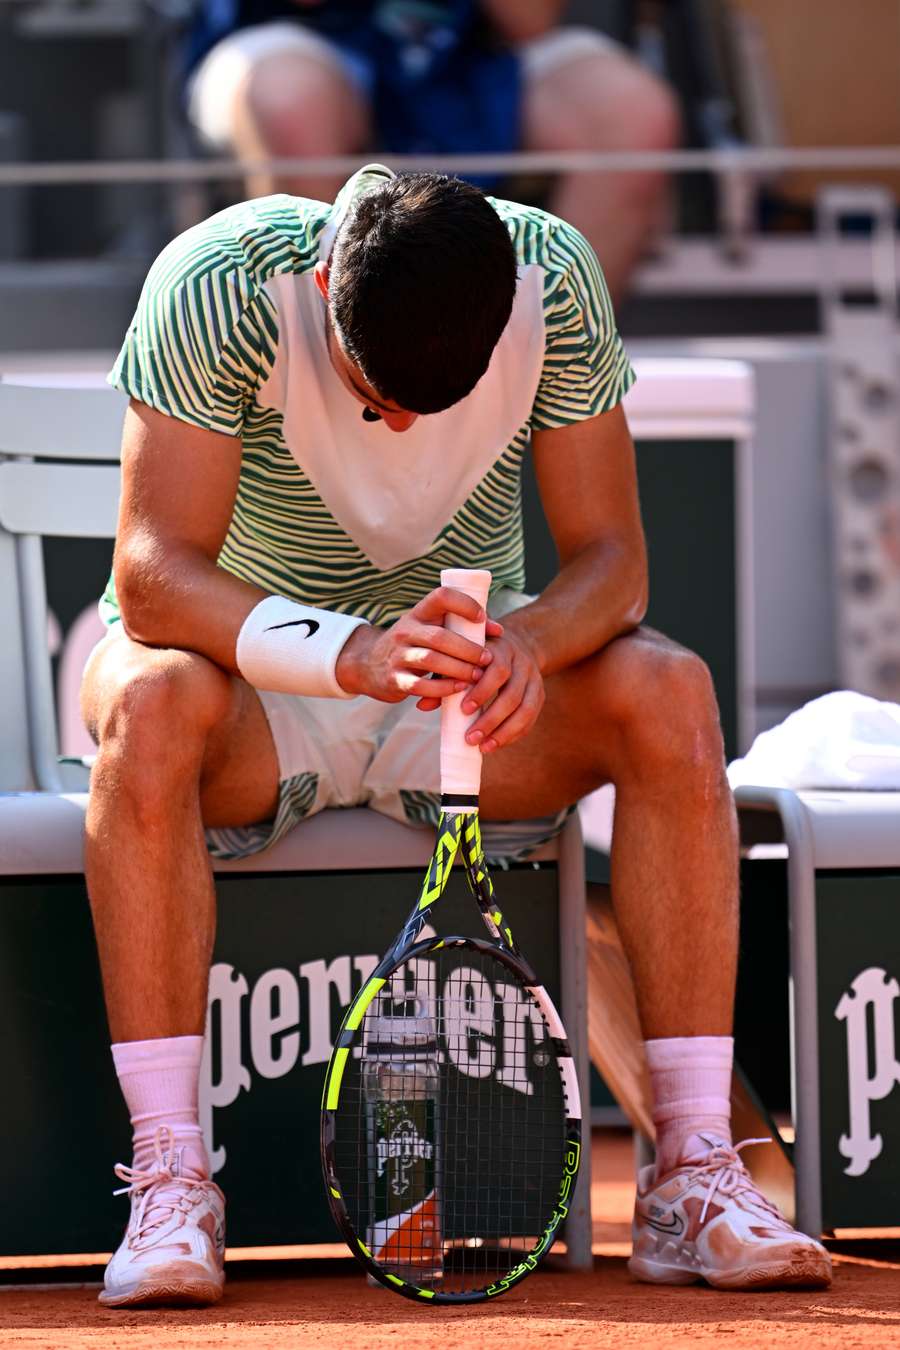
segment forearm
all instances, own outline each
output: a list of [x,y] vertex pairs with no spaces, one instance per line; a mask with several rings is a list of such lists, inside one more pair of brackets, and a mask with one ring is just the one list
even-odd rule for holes
[[268,593],[234,576],[194,549],[175,553],[169,548],[164,559],[156,559],[152,550],[144,550],[142,557],[116,558],[116,589],[125,630],[131,638],[150,646],[193,651],[205,656],[232,674],[238,674],[235,655],[238,634],[248,614]]
[[647,604],[647,571],[645,549],[609,540],[592,543],[566,561],[555,578],[535,601],[505,617],[504,626],[511,634],[522,637],[533,652],[541,672],[545,676],[573,665],[600,650],[615,638],[637,627],[643,619]]
[[[360,618],[274,596],[226,572],[198,549],[149,547],[146,542],[118,550],[116,561],[116,588],[127,635],[147,645],[198,652],[258,689],[308,696],[337,698],[364,695],[391,704],[412,695],[424,704],[467,689],[490,658],[487,650],[444,627],[445,616],[452,612],[473,622],[484,616],[475,600],[449,587],[432,591],[388,629],[372,628]],[[497,636],[501,629],[488,621],[488,636]]]
[[565,0],[521,0],[482,0],[482,8],[501,37],[511,43],[525,42],[540,36],[560,20],[565,8]]

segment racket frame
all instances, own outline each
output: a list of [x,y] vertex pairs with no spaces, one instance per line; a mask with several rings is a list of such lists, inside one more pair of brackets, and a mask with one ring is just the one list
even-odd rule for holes
[[[383,1286],[413,1301],[441,1305],[483,1302],[504,1293],[532,1272],[551,1249],[563,1219],[567,1216],[577,1179],[581,1149],[581,1105],[577,1077],[564,1026],[552,1001],[517,947],[510,927],[496,902],[484,855],[476,799],[441,814],[434,850],[417,899],[399,936],[347,1007],[327,1069],[323,1091],[320,1130],[321,1157],[327,1201],[336,1224],[356,1259]],[[406,961],[452,947],[468,947],[502,962],[535,999],[547,1025],[559,1072],[566,1111],[564,1153],[559,1191],[550,1218],[535,1247],[504,1275],[481,1289],[456,1292],[422,1288],[383,1269],[353,1226],[337,1174],[335,1153],[336,1119],[344,1071],[367,1009],[396,969]],[[457,936],[421,938],[421,933],[446,888],[457,854],[461,854],[467,881],[492,940]]]

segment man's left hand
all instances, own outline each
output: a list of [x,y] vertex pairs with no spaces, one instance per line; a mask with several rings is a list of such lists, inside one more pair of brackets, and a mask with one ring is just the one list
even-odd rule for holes
[[521,635],[506,631],[502,636],[488,639],[487,646],[493,658],[477,682],[465,695],[462,707],[465,714],[481,713],[466,733],[466,742],[478,746],[486,754],[512,743],[526,734],[536,722],[545,701],[544,681],[533,650]]

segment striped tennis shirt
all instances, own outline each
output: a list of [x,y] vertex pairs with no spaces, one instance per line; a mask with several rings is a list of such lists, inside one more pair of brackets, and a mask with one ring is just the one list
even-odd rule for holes
[[[274,594],[390,624],[438,584],[442,567],[490,568],[495,589],[525,587],[520,468],[533,430],[564,427],[618,404],[635,379],[616,327],[605,283],[594,252],[575,228],[544,211],[489,197],[514,242],[519,276],[512,314],[485,374],[470,395],[442,413],[420,417],[403,435],[361,417],[361,409],[332,368],[326,345],[323,301],[314,283],[314,266],[328,256],[341,219],[358,194],[376,187],[391,171],[372,164],[351,177],[332,206],[283,194],[256,199],[226,209],[175,239],[153,264],[109,382],[132,397],[186,423],[241,438],[242,462],[233,514],[218,560],[220,567]],[[101,601],[101,615],[109,625],[120,619],[112,579]]]

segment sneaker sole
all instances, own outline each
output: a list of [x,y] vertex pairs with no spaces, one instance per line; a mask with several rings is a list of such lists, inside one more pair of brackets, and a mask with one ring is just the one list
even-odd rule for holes
[[213,1281],[180,1280],[170,1279],[149,1281],[126,1293],[113,1294],[103,1290],[99,1296],[99,1302],[104,1306],[113,1308],[170,1306],[187,1307],[209,1306],[220,1301],[223,1295],[223,1286]]
[[788,1259],[724,1272],[701,1267],[694,1270],[652,1262],[640,1257],[632,1257],[628,1263],[629,1272],[637,1279],[648,1283],[683,1285],[704,1281],[714,1288],[733,1291],[761,1291],[779,1288],[828,1288],[832,1281],[831,1264],[828,1256],[804,1249]]
[[771,1264],[755,1266],[732,1272],[704,1272],[704,1277],[713,1287],[725,1290],[741,1290],[750,1291],[780,1288],[828,1288],[832,1281],[831,1262],[827,1255],[808,1250],[796,1252],[792,1257]]

